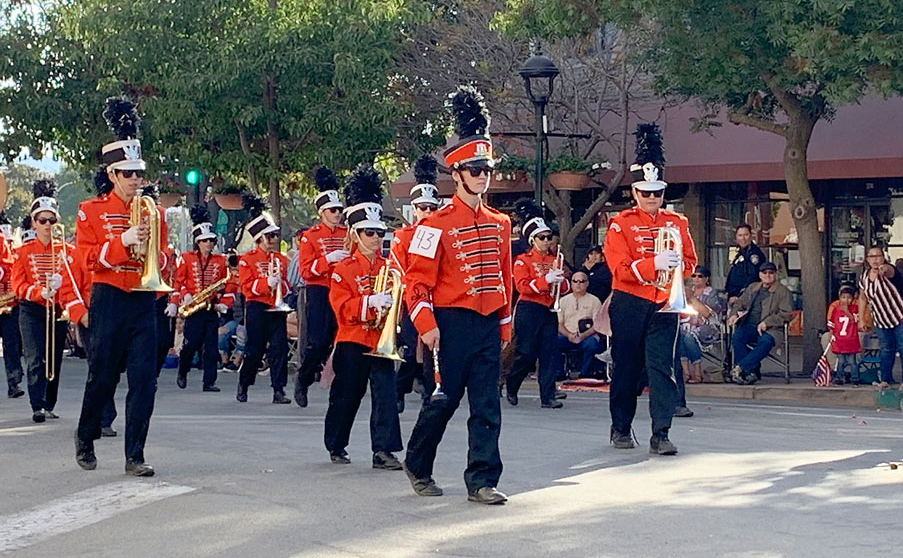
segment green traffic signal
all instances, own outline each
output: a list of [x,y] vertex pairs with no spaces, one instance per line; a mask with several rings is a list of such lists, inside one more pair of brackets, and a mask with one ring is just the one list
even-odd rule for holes
[[196,185],[200,182],[201,176],[200,171],[196,170],[189,170],[185,176],[186,183],[190,185]]

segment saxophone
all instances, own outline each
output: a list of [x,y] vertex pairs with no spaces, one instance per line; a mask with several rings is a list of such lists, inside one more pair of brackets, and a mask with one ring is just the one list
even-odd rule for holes
[[229,281],[231,274],[231,269],[223,279],[217,281],[206,287],[197,294],[190,303],[180,306],[178,310],[179,316],[184,319],[201,310],[210,310],[213,298],[222,287]]

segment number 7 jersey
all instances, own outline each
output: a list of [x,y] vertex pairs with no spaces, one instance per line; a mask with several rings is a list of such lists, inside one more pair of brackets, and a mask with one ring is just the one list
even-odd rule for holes
[[498,312],[502,340],[511,341],[511,303],[512,281],[511,246],[511,224],[508,216],[481,203],[475,211],[455,195],[450,204],[422,220],[415,229],[408,251],[407,269],[405,276],[405,300],[415,327],[422,334],[436,327],[433,307],[454,307],[471,309],[485,316]]

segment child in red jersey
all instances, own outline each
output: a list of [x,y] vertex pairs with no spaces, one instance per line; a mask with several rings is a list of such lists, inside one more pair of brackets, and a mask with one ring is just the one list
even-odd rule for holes
[[858,307],[854,302],[854,289],[846,285],[840,288],[838,304],[834,308],[829,319],[828,326],[833,336],[831,344],[831,351],[837,356],[834,385],[842,385],[846,382],[855,385],[859,385],[859,354],[861,349],[858,326]]

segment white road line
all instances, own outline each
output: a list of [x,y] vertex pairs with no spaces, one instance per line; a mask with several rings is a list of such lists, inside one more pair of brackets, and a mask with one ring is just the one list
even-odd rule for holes
[[137,479],[104,485],[81,491],[22,512],[0,517],[0,553],[6,553],[25,548],[60,534],[71,532],[156,501],[191,492],[194,488],[160,482],[143,482]]

